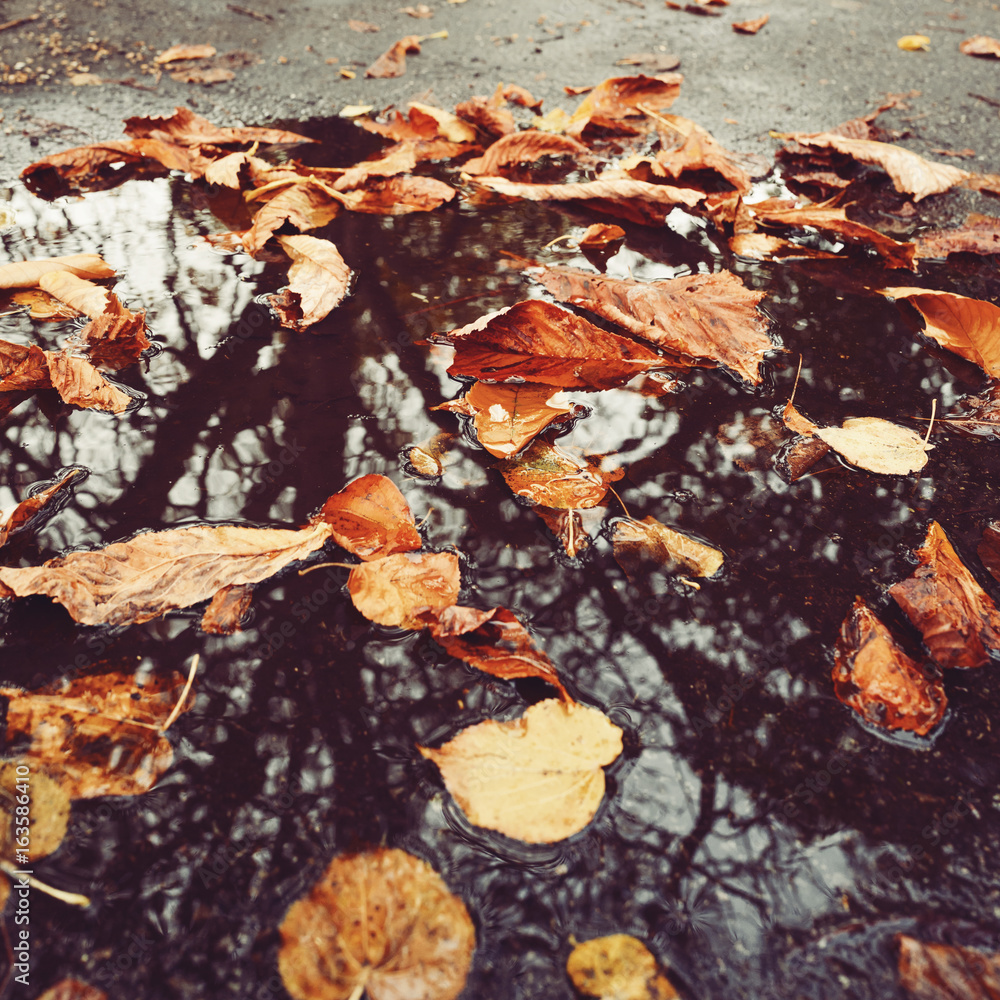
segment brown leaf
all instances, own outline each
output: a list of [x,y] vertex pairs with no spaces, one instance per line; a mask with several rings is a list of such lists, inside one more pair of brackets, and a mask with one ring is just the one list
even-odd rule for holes
[[10,307],[27,307],[29,317],[33,320],[40,320],[44,321],[76,318],[81,315],[78,311],[36,287],[7,292],[0,295],[0,310]]
[[365,21],[353,19],[348,19],[348,26],[350,30],[360,33],[376,33],[381,30],[379,26],[373,23]]
[[55,270],[40,275],[37,283],[40,288],[67,304],[77,311],[94,319],[104,314],[110,303],[111,293],[108,289],[89,280],[82,278],[71,272]]
[[666,361],[650,350],[623,337],[606,331],[558,306],[542,300],[530,299],[486,316],[467,326],[446,334],[455,346],[455,356],[448,375],[493,380],[528,381],[566,388],[608,389],[623,385],[638,373],[663,366]]
[[196,67],[170,72],[171,79],[183,83],[209,85],[222,82],[227,82],[235,78],[235,73],[230,69],[219,66],[212,67]]
[[724,365],[744,380],[756,385],[761,384],[760,363],[767,351],[776,349],[767,334],[767,323],[756,308],[765,293],[748,290],[736,276],[726,271],[648,282],[612,278],[571,268],[547,267],[533,277],[547,288],[556,298],[589,311],[618,324],[631,333],[683,357],[702,363],[706,360]]
[[305,235],[277,236],[277,242],[293,262],[289,270],[289,291],[295,298],[296,309],[294,313],[278,307],[282,325],[300,332],[327,316],[346,296],[353,273],[344,261],[333,242]]
[[68,486],[86,477],[87,471],[80,467],[74,467],[65,475],[48,486],[31,494],[7,512],[0,512],[0,546],[4,545],[11,536],[35,528],[42,522],[50,517],[65,505],[71,495]]
[[29,288],[38,286],[42,274],[59,271],[68,272],[82,279],[98,280],[114,278],[117,273],[97,254],[77,254],[67,256],[10,263],[0,266],[0,288]]
[[768,260],[824,259],[836,259],[837,255],[832,253],[807,247],[778,237],[760,233],[746,233],[733,236],[729,241],[730,248],[735,255],[750,259],[763,261]]
[[406,999],[417,1000],[455,1000],[465,985],[475,945],[475,928],[463,903],[449,892],[443,880],[427,863],[399,849],[380,848],[370,852],[334,858],[310,893],[290,907],[280,926],[282,941],[277,962],[284,986],[296,1000],[349,1000],[365,995],[374,1000]]
[[676,73],[668,73],[657,76],[639,76],[608,78],[591,91],[570,118],[565,131],[568,135],[578,138],[597,130],[615,133],[633,134],[648,131],[654,123],[639,106],[658,112],[670,106],[679,96],[683,75]]
[[1000,307],[988,302],[951,293],[920,288],[890,287],[879,290],[880,294],[908,302],[925,318],[924,333],[944,347],[977,364],[993,378],[1000,378]]
[[4,596],[43,594],[64,605],[74,620],[84,624],[128,625],[148,621],[179,608],[187,607],[214,597],[219,590],[232,585],[256,584],[323,547],[333,531],[319,516],[300,530],[201,525],[141,534],[128,541],[118,542],[90,551],[81,551],[48,561],[40,567],[0,568]]
[[334,542],[364,560],[382,559],[387,556],[419,549],[422,543],[409,507],[403,495],[391,480],[381,475],[371,474],[357,478],[328,499],[315,519],[328,525]]
[[522,383],[514,385],[500,385],[478,381],[461,397],[431,408],[435,410],[446,410],[471,417],[477,439],[490,454],[498,458],[510,458],[547,427],[579,412],[579,407],[562,397],[563,393],[551,386]]
[[[275,232],[287,223],[302,231],[322,227],[336,217],[340,209],[340,200],[335,192],[309,178],[304,178],[299,182],[288,185],[271,196],[256,213],[252,225],[243,238],[244,249],[255,257]],[[257,200],[256,192],[249,192],[246,196],[250,201]]]
[[734,22],[732,25],[733,30],[738,33],[749,34],[756,34],[769,22],[769,15],[766,14],[760,17],[740,22]]
[[648,574],[650,562],[664,566],[667,570],[702,577],[713,577],[724,564],[724,555],[722,551],[659,522],[650,515],[642,521],[625,518],[615,521],[612,539],[614,556],[630,579]]
[[971,56],[982,56],[1000,58],[1000,40],[986,35],[975,35],[961,42],[959,48],[962,53]]
[[944,258],[954,253],[970,253],[986,255],[1000,254],[1000,218],[986,216],[973,212],[966,218],[964,226],[960,229],[942,230],[922,233],[915,238],[917,259]]
[[359,124],[365,129],[398,141],[410,140],[417,141],[446,140],[450,142],[461,143],[475,142],[477,137],[475,129],[469,124],[450,112],[417,102],[410,102],[408,116],[396,111],[386,123],[363,118]]
[[532,109],[536,111],[540,109],[543,102],[541,100],[535,99],[529,91],[523,87],[515,84],[506,84],[503,89],[503,95],[505,100],[509,103],[513,103],[523,107]]
[[477,669],[500,678],[511,679],[532,677],[539,678],[554,686],[566,702],[573,701],[565,689],[551,660],[535,646],[529,632],[513,613],[503,607],[483,611],[453,605],[437,611],[423,612],[417,616],[426,623],[433,638],[449,655],[460,659]]
[[0,392],[10,394],[26,392],[30,394],[40,389],[51,387],[47,354],[35,345],[27,346],[0,340]]
[[241,624],[249,611],[253,595],[253,587],[249,585],[232,585],[223,588],[215,594],[205,611],[200,622],[201,631],[211,634],[231,635],[241,630]]
[[963,397],[958,401],[955,415],[939,419],[947,426],[968,434],[986,437],[1000,437],[1000,386],[995,386],[978,396],[971,395]]
[[541,506],[560,509],[583,509],[597,506],[603,501],[610,483],[621,477],[621,472],[607,473],[602,471],[598,459],[582,463],[551,444],[536,440],[518,458],[502,460],[496,465],[514,494]]
[[381,625],[420,630],[425,624],[416,614],[424,609],[437,610],[456,604],[460,585],[458,557],[452,553],[412,553],[406,552],[363,563],[351,570],[347,585],[355,608],[368,619]]
[[61,980],[38,997],[38,1000],[109,1000],[105,992],[82,981],[73,977],[69,977]]
[[1000,954],[991,954],[975,949],[941,944],[925,943],[903,934],[897,934],[895,940],[899,947],[898,966],[900,984],[913,1000],[996,1000],[1000,995]]
[[455,435],[448,432],[441,432],[430,439],[409,449],[405,456],[412,472],[417,475],[432,478],[438,478],[444,474],[445,468],[445,463],[444,459],[449,448],[455,439]]
[[405,74],[406,68],[406,57],[407,53],[418,54],[421,50],[419,36],[409,35],[399,40],[370,66],[365,71],[365,78],[397,78]]
[[589,940],[574,947],[567,960],[566,970],[577,991],[583,995],[620,1000],[678,1000],[679,995],[664,975],[652,953],[640,940],[626,934],[616,934]]
[[[26,779],[17,775],[18,765],[25,766],[25,757],[17,760],[0,763],[0,858],[8,862],[15,861],[18,849],[28,852],[31,861],[55,853],[65,837],[70,813],[70,796],[57,775],[53,775],[39,768],[39,761],[30,761],[34,765],[27,786],[30,799],[27,832],[16,821],[16,804],[23,793],[18,791],[18,785],[25,789]],[[17,843],[27,833],[28,844]],[[17,864],[18,869],[24,869],[24,864]]]
[[948,190],[968,178],[968,172],[952,166],[929,161],[902,147],[887,143],[870,140],[848,138],[831,132],[812,134],[795,132],[778,134],[777,138],[793,140],[804,146],[833,149],[859,162],[879,166],[889,174],[897,191],[912,194],[914,201],[919,201],[928,196]]
[[983,538],[978,548],[978,554],[985,567],[996,580],[1000,583],[1000,521],[990,523],[984,530]]
[[446,787],[471,823],[529,843],[554,843],[581,831],[592,819],[603,799],[605,787],[604,767],[612,763],[622,752],[622,730],[595,708],[549,699],[530,706],[519,719],[502,722],[489,720],[467,728],[438,749],[417,748],[439,767]]
[[151,345],[146,333],[145,310],[135,313],[124,307],[113,293],[109,293],[105,310],[67,340],[66,347],[85,351],[93,364],[104,370],[117,371],[134,363]]
[[[49,197],[114,187],[135,176],[158,176],[166,172],[161,164],[150,160],[130,140],[118,140],[65,150],[38,160],[23,169],[20,175],[31,187]],[[118,169],[123,164],[129,169]]]
[[347,210],[368,214],[399,215],[422,211],[431,211],[452,200],[457,193],[452,187],[432,177],[406,175],[377,180],[369,183],[365,188],[339,193],[339,199]]
[[940,525],[935,521],[930,525],[923,545],[914,551],[920,565],[910,577],[890,587],[890,593],[914,625],[919,629],[934,660],[943,667],[979,668],[989,662],[991,651],[1000,651],[1000,612],[960,559]]
[[89,360],[64,351],[56,352],[44,351],[51,384],[65,404],[84,408],[101,410],[117,414],[123,413],[135,402],[135,398],[105,379]]
[[[206,170],[204,176],[207,183],[231,188],[235,190],[240,190],[249,167],[252,161],[258,159],[241,152],[233,152],[213,161]],[[271,167],[266,161],[258,160],[258,169]]]
[[[0,687],[0,696],[9,699],[6,715],[6,748],[16,751],[19,759],[47,768],[70,798],[88,798],[109,795],[135,795],[149,790],[173,761],[173,750],[159,730],[176,705],[186,679],[177,672],[166,677],[155,675],[142,682],[128,676],[113,673],[56,681],[36,691],[24,692],[16,688]],[[188,710],[193,703],[188,700],[182,710]]]
[[286,130],[262,127],[219,127],[185,107],[177,107],[172,116],[134,117],[125,120],[125,133],[134,138],[146,138],[195,147],[206,145],[229,145],[258,142],[264,144],[310,143],[318,141],[306,136]]
[[800,207],[788,202],[770,200],[745,206],[751,218],[761,223],[793,228],[815,228],[827,233],[832,233],[846,242],[873,248],[889,267],[914,269],[915,248],[912,243],[901,243],[861,223],[848,219],[844,208],[836,207],[829,203],[809,204]]
[[210,58],[216,54],[216,48],[209,44],[193,44],[185,45],[181,44],[173,46],[159,53],[154,60],[155,64],[163,65],[174,61],[194,59]]
[[819,427],[813,432],[849,463],[867,471],[889,475],[907,475],[922,469],[927,463],[927,452],[935,446],[927,444],[922,436],[909,429],[880,418],[860,417],[845,420],[841,427]]
[[490,97],[476,96],[457,105],[455,111],[457,115],[476,126],[481,132],[494,137],[501,137],[516,132],[517,126],[512,114],[507,108],[504,87],[501,83]]
[[589,226],[585,231],[576,241],[578,247],[605,247],[623,238],[626,234],[624,229],[617,225],[600,223],[596,223]]
[[929,675],[902,650],[886,627],[874,614],[861,598],[857,598],[842,626],[835,650],[835,663],[832,674],[836,696],[868,722],[882,729],[908,731],[925,736],[941,722],[948,703],[939,677]]
[[506,135],[489,146],[483,156],[468,160],[462,166],[463,172],[472,175],[503,175],[506,168],[526,163],[534,163],[544,156],[569,156],[577,160],[590,155],[589,148],[571,137],[529,129]]
[[411,172],[418,162],[417,145],[412,141],[404,141],[393,147],[378,159],[362,161],[344,172],[333,184],[334,190],[343,191],[362,186],[372,177],[386,177]]
[[541,518],[548,528],[558,539],[567,555],[571,558],[575,558],[590,545],[590,538],[584,527],[582,517],[579,510],[551,509],[540,506],[534,506],[532,511]]
[[[682,173],[693,171],[708,171],[716,173],[743,194],[751,188],[752,178],[746,167],[754,164],[746,156],[727,150],[704,129],[693,122],[678,116],[664,116],[658,124],[669,123],[671,130],[684,139],[678,147],[661,149],[653,162],[657,168],[657,175],[679,179]],[[661,129],[661,141],[666,134],[665,130]],[[760,167],[756,166],[755,173],[760,173]]]

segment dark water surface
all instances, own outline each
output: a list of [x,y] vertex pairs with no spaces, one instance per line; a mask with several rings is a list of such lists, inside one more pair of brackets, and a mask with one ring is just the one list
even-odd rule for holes
[[[200,652],[196,705],[171,727],[177,763],[148,795],[74,802],[69,836],[35,875],[95,900],[85,912],[33,893],[34,995],[70,973],[126,998],[287,997],[277,977],[278,923],[335,854],[385,844],[425,857],[469,907],[478,931],[468,999],[571,998],[565,966],[571,940],[624,931],[645,939],[686,998],[897,998],[894,933],[1000,950],[1000,685],[996,665],[945,676],[951,714],[933,746],[899,746],[866,731],[832,693],[831,645],[856,594],[864,595],[917,650],[917,635],[888,602],[884,587],[907,576],[929,520],[937,519],[992,596],[1000,595],[975,554],[984,521],[998,516],[998,444],[942,431],[921,474],[889,478],[839,466],[791,485],[754,463],[750,435],[790,395],[798,354],[803,355],[797,405],[820,424],[868,414],[913,423],[983,385],[978,369],[923,342],[893,304],[861,292],[861,284],[924,284],[996,301],[1000,291],[996,257],[885,274],[872,262],[751,264],[733,259],[713,230],[676,212],[663,230],[632,226],[608,273],[647,279],[729,267],[767,295],[762,305],[787,353],[774,355],[766,388],[752,393],[719,370],[680,374],[686,389],[660,398],[636,390],[569,394],[592,408],[563,441],[588,452],[618,455],[627,472],[616,488],[631,511],[697,533],[727,551],[726,572],[695,591],[669,581],[629,584],[601,536],[584,559],[567,560],[533,512],[513,500],[487,453],[463,438],[439,483],[408,475],[400,451],[458,425],[452,415],[427,411],[462,388],[445,374],[440,352],[413,342],[541,291],[505,262],[502,251],[587,267],[581,255],[541,247],[596,216],[529,203],[478,209],[463,205],[394,219],[343,214],[325,230],[358,276],[352,296],[310,335],[282,330],[258,297],[284,284],[285,265],[215,252],[202,237],[224,230],[204,189],[176,176],[48,203],[18,187],[9,192],[22,228],[2,232],[3,260],[99,251],[123,276],[115,291],[130,308],[145,307],[160,353],[120,375],[147,400],[122,417],[28,401],[7,419],[0,461],[0,501],[8,503],[72,463],[91,470],[68,506],[8,559],[34,564],[65,551],[199,520],[297,526],[354,476],[383,472],[402,487],[430,548],[457,546],[463,557],[463,604],[509,607],[524,620],[581,701],[599,707],[626,730],[625,753],[609,770],[608,795],[594,822],[555,846],[527,846],[469,825],[415,744],[436,744],[486,717],[511,718],[550,691],[539,682],[499,682],[448,658],[426,635],[384,629],[361,618],[342,590],[345,571],[288,572],[257,587],[246,631],[230,638],[203,635],[195,612],[116,631],[75,626],[63,609],[37,597],[9,607],[3,629],[0,678],[29,686],[85,662],[101,670],[182,670]],[[54,347],[72,327],[0,316],[0,337]],[[313,157],[348,165],[360,148],[328,146]],[[911,227],[938,221],[923,202]]]

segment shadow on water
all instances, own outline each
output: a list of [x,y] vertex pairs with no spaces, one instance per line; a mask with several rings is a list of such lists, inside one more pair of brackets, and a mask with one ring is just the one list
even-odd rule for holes
[[[353,295],[310,335],[281,330],[258,297],[283,284],[282,266],[216,253],[202,237],[222,229],[203,190],[175,177],[131,181],[115,190],[47,204],[17,186],[10,194],[22,228],[1,234],[7,260],[98,251],[124,276],[115,290],[132,308],[145,307],[160,352],[122,377],[147,400],[122,418],[30,400],[8,417],[0,469],[5,504],[71,463],[91,470],[67,506],[15,554],[32,565],[65,550],[198,520],[298,525],[353,476],[378,471],[400,483],[431,547],[458,546],[468,602],[509,607],[525,620],[581,700],[599,706],[626,729],[626,754],[610,769],[608,796],[594,823],[565,843],[534,849],[469,826],[416,748],[486,717],[507,717],[543,695],[541,684],[495,681],[447,658],[427,637],[373,627],[344,599],[344,570],[282,575],[257,587],[251,623],[236,637],[206,637],[191,614],[117,631],[78,628],[59,607],[33,597],[8,609],[0,658],[2,678],[28,686],[70,670],[180,669],[194,651],[203,657],[196,706],[173,726],[178,761],[155,791],[138,798],[77,801],[64,845],[36,868],[44,880],[95,898],[85,913],[35,894],[32,915],[38,988],[72,973],[119,996],[154,998],[285,997],[276,968],[279,920],[336,853],[384,843],[427,857],[472,910],[478,941],[468,998],[569,998],[568,940],[623,931],[645,938],[689,997],[899,997],[891,935],[902,930],[1000,949],[999,728],[996,668],[949,674],[950,721],[932,746],[917,750],[880,740],[834,699],[829,676],[831,643],[856,593],[867,597],[916,646],[915,632],[890,608],[884,587],[910,572],[909,552],[936,518],[985,584],[975,549],[984,520],[996,515],[997,445],[940,433],[923,473],[897,480],[836,466],[790,486],[755,461],[747,442],[789,396],[798,353],[804,364],[796,403],[818,422],[851,416],[922,417],[979,386],[968,366],[920,344],[894,305],[857,293],[842,271],[815,264],[747,265],[677,219],[662,231],[627,225],[625,248],[606,263],[610,274],[652,278],[731,266],[768,295],[763,304],[786,351],[773,355],[769,385],[751,394],[718,370],[684,374],[685,390],[660,398],[627,389],[576,395],[592,409],[567,440],[589,451],[619,455],[627,473],[617,489],[634,517],[652,516],[707,537],[730,555],[724,576],[697,589],[628,584],[601,536],[582,560],[561,559],[540,518],[513,500],[486,454],[464,440],[440,483],[404,476],[399,452],[456,423],[427,409],[460,391],[421,338],[540,292],[501,253],[540,256],[545,243],[591,217],[531,203],[383,218],[344,214],[324,230],[358,275]],[[969,264],[963,271],[930,266],[926,284],[996,299],[996,268]],[[0,316],[0,337],[52,347],[71,327]],[[333,126],[318,157],[358,158],[357,134]],[[584,258],[553,250],[546,259],[586,265]]]

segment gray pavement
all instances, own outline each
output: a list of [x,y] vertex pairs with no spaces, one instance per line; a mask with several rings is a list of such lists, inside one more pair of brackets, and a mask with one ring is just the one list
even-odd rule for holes
[[[334,115],[347,104],[398,105],[417,98],[448,108],[474,93],[489,94],[499,81],[522,84],[545,102],[543,110],[576,105],[563,89],[637,71],[616,61],[639,54],[676,55],[686,82],[672,111],[695,119],[729,147],[747,152],[771,152],[770,130],[820,130],[872,109],[890,92],[921,92],[880,122],[906,132],[904,143],[917,152],[983,172],[1000,172],[1000,59],[973,58],[959,52],[959,42],[978,33],[1000,37],[1000,4],[986,0],[734,0],[711,17],[668,8],[661,0],[428,0],[431,18],[415,18],[402,11],[408,1],[263,0],[156,3],[103,0],[0,0],[0,24],[34,18],[0,32],[0,179],[10,178],[34,158],[66,147],[120,136],[122,117],[167,112],[184,103],[217,122],[254,124]],[[153,56],[170,45],[208,42],[218,48],[217,65],[232,67],[233,80],[211,85],[177,82],[166,71],[157,75]],[[421,54],[409,56],[406,74],[398,79],[365,79],[364,68],[401,36],[442,31],[449,37],[425,42]],[[756,35],[737,35],[731,24],[767,13],[771,21]],[[896,45],[899,36],[920,33],[931,39],[927,51],[902,51]],[[952,160],[932,151],[973,149],[976,156]],[[381,30],[361,32],[349,27],[350,20],[369,22]],[[80,84],[80,73],[105,82]]]

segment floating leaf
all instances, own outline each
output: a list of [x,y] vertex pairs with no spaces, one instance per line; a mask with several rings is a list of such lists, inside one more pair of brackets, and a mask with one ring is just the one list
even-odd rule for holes
[[908,302],[925,318],[924,333],[946,348],[977,364],[993,378],[1000,378],[1000,307],[988,302],[952,293],[911,287],[891,287],[880,289],[880,294]]
[[575,946],[567,961],[567,973],[579,993],[606,1000],[677,1000],[678,994],[662,972],[655,958],[644,943],[630,935],[617,934],[589,940]]
[[738,256],[754,260],[837,259],[837,254],[815,249],[774,236],[762,233],[735,234],[729,241],[730,250]]
[[921,470],[927,463],[927,452],[933,447],[914,431],[880,418],[862,417],[845,420],[841,427],[819,427],[814,433],[851,464],[864,470],[887,475],[906,475]]
[[576,242],[579,247],[605,247],[623,238],[626,234],[624,229],[617,225],[596,223],[589,226]]
[[[286,223],[301,231],[324,226],[339,214],[341,200],[333,190],[306,176],[295,182],[290,183],[276,193],[270,191],[266,193],[267,200],[256,213],[251,227],[242,239],[245,250],[253,256],[261,250],[269,238]],[[248,192],[245,197],[250,201],[256,200],[260,192]]]
[[575,558],[590,545],[590,538],[583,525],[583,519],[579,510],[551,509],[536,505],[533,510],[544,522],[549,530],[557,537],[567,555],[571,558]]
[[[55,852],[66,836],[70,811],[70,796],[61,782],[54,776],[39,768],[38,762],[31,768],[30,781],[18,777],[18,766],[25,762],[21,760],[0,763],[0,859],[10,862],[14,860],[19,849],[29,855],[29,865],[18,864],[18,868],[30,868],[30,863]],[[19,783],[28,787],[27,795],[30,799],[28,815],[27,843],[17,843],[24,835],[23,827],[19,836],[14,836],[17,829],[15,807],[22,794],[17,787]]]
[[333,540],[339,545],[364,560],[380,559],[390,555],[419,549],[422,544],[412,513],[403,495],[391,480],[382,475],[370,474],[354,480],[327,500],[316,519],[329,525]]
[[529,843],[553,843],[581,831],[594,816],[604,796],[605,782],[603,767],[617,759],[622,750],[622,730],[595,708],[549,699],[530,706],[519,719],[503,722],[489,720],[467,728],[437,750],[419,746],[420,752],[439,767],[444,783],[471,823]]
[[64,352],[46,352],[45,356],[51,384],[65,403],[83,408],[104,410],[116,414],[124,413],[133,403],[135,398],[105,379],[87,359]]
[[288,291],[291,301],[271,299],[281,318],[282,325],[300,332],[327,316],[345,297],[349,289],[352,272],[332,242],[305,235],[277,236],[277,242],[293,262],[289,270],[289,284]]
[[17,753],[17,759],[48,770],[70,798],[88,798],[107,795],[135,795],[149,790],[174,760],[171,745],[159,730],[176,706],[186,679],[179,674],[158,675],[141,682],[120,674],[105,674],[55,682],[34,692],[0,686],[0,696],[7,698],[5,749]]
[[4,545],[11,536],[37,526],[64,506],[70,495],[69,485],[87,476],[87,471],[79,467],[74,467],[65,475],[48,486],[31,494],[7,512],[0,512],[0,546]]
[[406,458],[414,473],[418,475],[430,478],[437,478],[443,475],[445,470],[445,464],[444,457],[455,439],[455,435],[448,432],[441,432],[429,440],[411,448],[406,453]]
[[1000,995],[1000,954],[988,953],[975,949],[942,944],[925,943],[903,934],[898,934],[895,939],[899,948],[898,967],[900,984],[913,1000],[993,1000]]
[[405,175],[373,180],[363,188],[338,193],[339,199],[345,208],[351,211],[370,214],[391,215],[401,215],[421,211],[430,211],[452,200],[456,194],[455,189],[433,177]]
[[581,462],[551,444],[536,440],[518,457],[497,463],[497,467],[514,494],[540,506],[562,509],[574,509],[594,507],[601,503],[607,493],[610,482],[620,478],[622,472],[606,473],[600,470],[600,461]]
[[43,274],[60,271],[71,273],[83,279],[100,280],[116,277],[116,272],[97,254],[77,254],[66,256],[17,262],[0,266],[0,288],[29,288],[38,286],[39,280]]
[[648,282],[613,278],[572,268],[547,267],[532,275],[558,299],[589,311],[618,324],[631,333],[692,361],[706,359],[726,366],[740,377],[755,385],[761,384],[760,363],[767,351],[776,348],[767,334],[767,323],[757,308],[765,293],[747,289],[738,277],[727,271]]
[[630,578],[648,573],[650,561],[663,566],[668,570],[703,577],[713,577],[722,566],[725,558],[722,551],[659,522],[649,515],[642,521],[625,518],[615,521],[612,539],[614,556]]
[[565,388],[608,389],[623,385],[636,374],[665,364],[665,360],[652,351],[621,336],[606,331],[568,311],[543,300],[531,299],[483,317],[472,324],[447,334],[455,346],[455,358],[448,371],[449,375],[501,381],[522,380]]
[[132,117],[125,120],[125,133],[135,138],[146,138],[190,146],[243,144],[256,142],[266,144],[313,143],[318,141],[303,135],[282,129],[263,127],[219,127],[185,107],[176,107],[172,116]]
[[458,557],[453,553],[402,553],[367,562],[352,568],[347,585],[354,605],[361,614],[377,624],[420,630],[425,624],[415,615],[423,609],[439,610],[455,604],[458,599],[460,580]]
[[832,676],[837,697],[866,721],[882,729],[910,731],[925,736],[941,722],[948,702],[940,678],[928,674],[902,650],[886,627],[859,597],[842,625],[835,652],[835,663]]
[[69,305],[78,312],[88,316],[92,319],[102,315],[109,305],[111,293],[108,289],[67,270],[53,270],[39,276],[37,283],[38,287]]
[[890,588],[890,593],[910,620],[921,632],[934,660],[943,667],[979,667],[989,662],[991,652],[1000,651],[1000,612],[959,557],[940,525],[935,521],[929,526],[923,545],[914,551],[920,565],[910,577]]
[[284,986],[296,1000],[356,1000],[363,995],[372,1000],[454,1000],[464,987],[475,946],[475,930],[464,904],[450,893],[441,877],[425,862],[399,849],[382,849],[334,858],[308,896],[291,905],[282,922],[278,966]]

